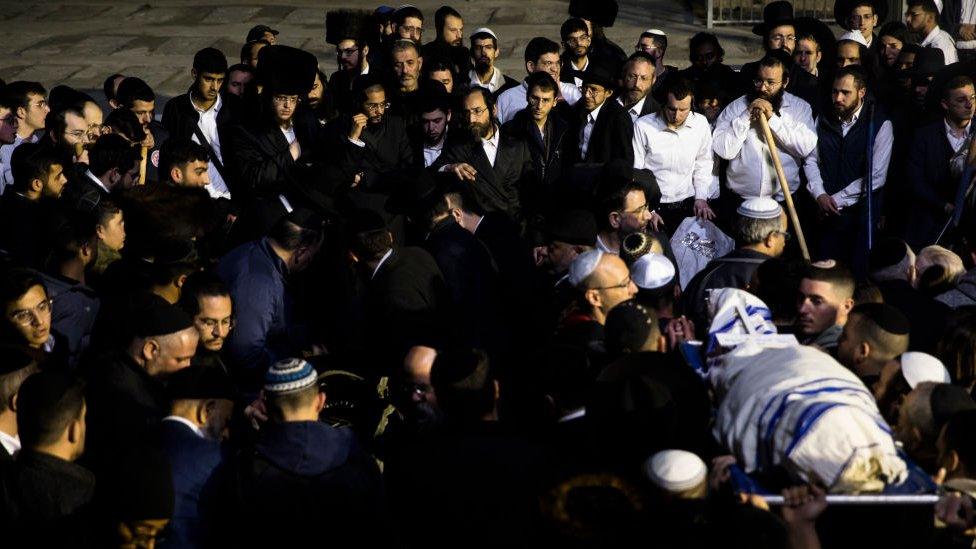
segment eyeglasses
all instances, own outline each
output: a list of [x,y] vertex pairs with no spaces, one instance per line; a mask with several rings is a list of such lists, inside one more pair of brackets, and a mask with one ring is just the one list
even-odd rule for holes
[[717,53],[713,51],[710,51],[702,53],[698,53],[694,55],[694,60],[710,61],[717,57]]
[[299,101],[299,96],[273,96],[273,102],[277,105],[297,105]]
[[465,116],[475,115],[476,116],[480,116],[489,110],[487,107],[479,107],[474,109],[463,109],[461,113]]
[[778,34],[770,36],[770,40],[773,41],[791,42],[794,43],[796,42],[796,35],[786,35]]
[[206,329],[211,331],[215,328],[220,327],[229,330],[233,328],[235,320],[229,317],[224,319],[206,318],[201,318],[196,321]]
[[657,47],[653,45],[647,46],[638,45],[634,48],[636,52],[644,52],[649,54],[657,50],[658,48]]
[[767,87],[772,88],[782,83],[782,80],[766,80],[758,78],[753,80],[754,86],[758,88]]
[[22,309],[13,312],[10,317],[14,322],[22,326],[27,326],[32,324],[35,320],[39,320],[43,317],[50,317],[53,300],[49,299],[45,299],[39,303],[34,307],[30,309]]
[[640,215],[649,210],[649,206],[646,201],[644,204],[632,210],[624,210],[617,213],[625,214]]
[[392,105],[388,102],[383,103],[365,103],[364,106],[365,110],[369,112],[380,111],[388,109]]
[[551,61],[543,61],[539,62],[536,66],[545,69],[549,69],[560,65],[560,61],[553,61],[549,60]]
[[90,136],[87,130],[72,130],[70,131],[65,131],[65,136],[80,140],[90,140]]
[[566,44],[572,46],[576,46],[588,43],[591,41],[591,37],[587,34],[583,34],[578,37],[570,37],[566,39]]
[[416,33],[418,36],[422,31],[422,27],[416,26],[410,26],[402,25],[397,28],[404,30],[411,35]]
[[785,231],[775,230],[769,233],[770,235],[779,234],[783,236],[785,242],[786,241],[790,241],[792,237],[790,233]]
[[337,54],[344,57],[347,56],[351,56],[359,51],[359,47],[354,47],[356,48],[338,49],[337,50]]
[[600,290],[604,290],[625,289],[629,287],[632,283],[632,278],[628,275],[621,283],[615,285],[599,287],[594,287],[589,289]]

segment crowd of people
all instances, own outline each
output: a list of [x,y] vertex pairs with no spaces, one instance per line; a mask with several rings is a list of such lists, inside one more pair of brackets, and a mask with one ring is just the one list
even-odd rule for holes
[[[236,65],[214,47],[197,51],[187,69],[188,90],[157,109],[157,94],[138,74],[111,74],[104,82],[104,104],[80,90],[25,81],[0,83],[0,536],[5,547],[284,547],[310,543],[346,547],[971,547],[976,526],[976,220],[972,190],[976,163],[976,0],[908,0],[903,23],[883,0],[836,0],[840,39],[823,21],[797,16],[787,1],[768,2],[754,31],[765,49],[760,60],[731,68],[716,34],[695,33],[685,69],[667,63],[668,34],[652,27],[622,47],[605,36],[618,14],[615,0],[572,0],[558,38],[538,36],[524,45],[524,75],[499,70],[500,37],[488,26],[468,31],[462,13],[443,5],[430,21],[416,6],[328,12],[324,40],[335,47],[337,71],[327,76],[313,54],[288,45],[288,34],[260,24],[248,33]],[[844,491],[835,478],[811,478],[783,468],[750,472],[785,500],[773,510],[761,496],[737,493],[730,478],[746,458],[713,436],[718,395],[691,366],[714,338],[715,290],[742,289],[761,301],[770,326],[854,374],[908,461],[938,483],[938,505],[827,507],[826,493]]]

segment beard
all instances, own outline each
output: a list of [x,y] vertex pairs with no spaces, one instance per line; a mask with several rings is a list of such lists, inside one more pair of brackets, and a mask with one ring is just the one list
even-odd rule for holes
[[748,103],[760,98],[765,99],[771,103],[775,112],[778,114],[782,103],[785,91],[785,87],[782,87],[777,93],[770,96],[754,89],[746,94]]
[[468,129],[472,136],[476,139],[480,139],[487,138],[491,132],[492,126],[492,121],[486,122],[470,122]]
[[636,89],[629,89],[624,92],[622,99],[625,105],[630,106],[634,105],[639,101],[646,96],[650,89],[643,91]]
[[483,74],[488,72],[491,68],[491,61],[486,58],[482,58],[475,61],[474,66],[475,71],[479,74]]
[[856,110],[860,107],[861,103],[855,103],[849,107],[845,107],[841,105],[834,105],[834,113],[837,118],[841,120],[846,120],[850,119]]

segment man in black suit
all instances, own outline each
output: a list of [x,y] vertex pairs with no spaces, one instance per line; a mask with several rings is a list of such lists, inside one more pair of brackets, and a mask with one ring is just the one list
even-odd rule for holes
[[916,131],[907,161],[907,175],[908,185],[915,205],[910,211],[905,240],[916,250],[935,243],[946,223],[960,204],[955,204],[959,178],[950,174],[950,160],[964,144],[971,130],[976,103],[973,98],[975,92],[973,81],[967,76],[959,76],[949,81],[943,90],[941,105],[945,112],[944,118],[921,127]]
[[525,143],[501,131],[496,121],[494,96],[485,88],[474,87],[462,99],[461,123],[470,133],[470,139],[460,140],[445,150],[431,167],[437,171],[453,173],[461,182],[470,183],[477,199],[486,211],[501,211],[517,219],[521,217],[521,198],[519,190],[532,172],[531,157]]
[[622,159],[632,166],[634,159],[632,142],[633,134],[633,123],[627,111],[619,103],[611,100],[615,86],[614,77],[610,71],[599,66],[589,68],[584,77],[583,98],[574,106],[570,132],[571,141],[568,155],[573,163],[602,164],[615,159]]
[[637,118],[660,111],[660,103],[650,94],[656,80],[656,72],[654,59],[643,51],[632,54],[622,69],[621,88],[620,95],[616,98],[616,102],[626,109],[632,121],[636,124]]
[[349,253],[365,283],[365,328],[370,344],[382,346],[381,350],[371,349],[384,366],[395,363],[393,359],[406,352],[416,335],[435,332],[447,325],[445,316],[449,301],[443,277],[437,263],[425,249],[410,246],[398,247],[380,214],[366,209],[359,209],[354,214],[348,227],[350,235]]
[[140,151],[119,135],[108,134],[100,137],[88,152],[89,158],[88,170],[80,173],[70,172],[70,177],[63,190],[62,199],[73,205],[77,204],[79,199],[87,194],[92,193],[105,199],[112,193],[134,187],[138,183]]
[[7,462],[11,462],[21,448],[21,442],[18,434],[16,401],[18,392],[22,383],[31,375],[39,371],[36,362],[26,353],[12,346],[5,346],[0,349],[0,406],[0,466]]
[[334,10],[326,13],[326,42],[336,47],[336,57],[337,69],[328,79],[328,91],[332,96],[337,111],[341,113],[353,112],[354,102],[353,87],[359,78],[370,73],[371,69],[368,59],[370,47],[367,42],[370,13],[364,10]]

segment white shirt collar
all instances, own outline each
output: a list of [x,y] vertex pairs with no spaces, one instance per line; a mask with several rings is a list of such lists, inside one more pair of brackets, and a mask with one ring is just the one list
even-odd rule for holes
[[212,105],[210,109],[204,110],[199,108],[192,100],[192,94],[191,97],[191,104],[198,113],[205,114],[211,112],[215,115],[218,113],[222,106],[222,99],[220,94],[218,93],[216,102]]
[[472,68],[469,72],[470,81],[472,85],[476,86],[487,87],[490,91],[494,92],[500,88],[504,82],[503,76],[501,72],[497,67],[492,67],[493,72],[492,76],[487,84],[482,83],[476,71]]
[[10,456],[15,456],[21,450],[21,442],[18,435],[10,435],[0,430],[0,443]]
[[583,72],[588,68],[589,62],[589,58],[587,57],[585,62],[583,66],[582,67],[578,67],[574,61],[570,60],[572,68],[573,68],[578,71]]
[[841,121],[842,126],[850,126],[856,123],[859,119],[862,110],[865,103],[862,101],[860,106],[856,109],[850,121]]
[[558,421],[560,423],[567,422],[576,419],[580,418],[585,417],[586,413],[586,407],[581,407],[561,417]]
[[481,224],[484,219],[484,216],[480,216],[477,223],[475,225],[473,233],[476,233]]
[[429,145],[425,144],[424,148],[428,150],[442,150],[444,145],[446,142],[446,138],[448,130],[446,128],[445,131],[442,135],[441,139],[437,143],[433,145]]
[[618,104],[627,108],[629,112],[633,115],[637,115],[639,117],[642,110],[645,102],[647,99],[647,95],[646,95],[628,109],[622,101],[622,97],[618,97],[617,100]]
[[162,421],[172,421],[180,423],[186,426],[192,430],[195,434],[201,438],[206,438],[202,430],[194,423],[187,419],[180,416],[174,415],[163,417]]
[[89,168],[85,173],[88,177],[107,193],[110,193],[110,191],[101,180],[92,173]]
[[365,75],[369,74],[370,67],[368,63],[368,62],[365,63],[365,67],[361,70],[361,75]]
[[371,280],[374,278],[381,267],[393,253],[393,249],[391,247],[382,257],[373,272],[370,278]]
[[937,24],[933,29],[925,38],[922,42],[920,46],[924,47],[932,43],[939,34],[941,29]]
[[499,141],[500,129],[497,125],[496,127],[495,125],[492,137],[488,139],[482,138],[482,142],[490,145],[497,150]]
[[[946,130],[947,134],[955,136],[957,129],[951,125],[948,120],[944,118],[944,123]],[[961,137],[965,137],[968,135],[970,127],[973,121],[969,120],[971,121],[962,129],[964,135]]]

